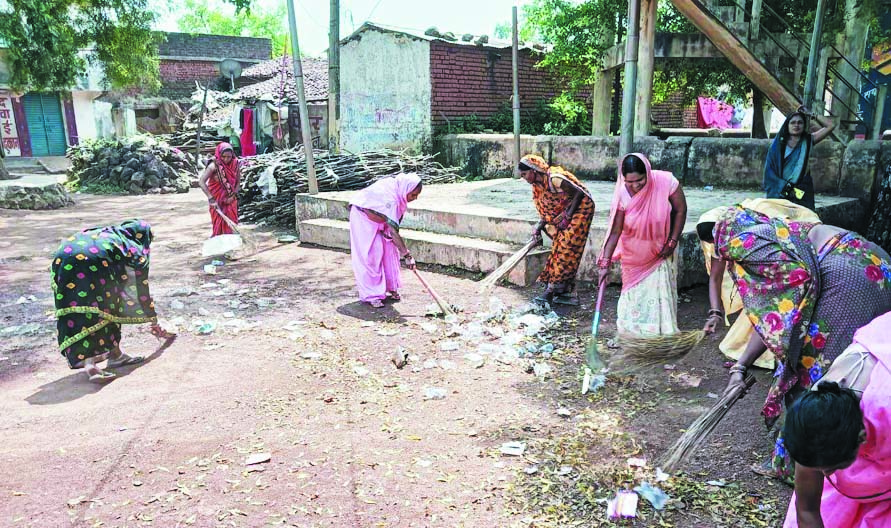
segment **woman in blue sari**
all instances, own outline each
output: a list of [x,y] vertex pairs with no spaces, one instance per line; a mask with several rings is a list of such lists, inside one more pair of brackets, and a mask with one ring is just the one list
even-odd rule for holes
[[782,198],[811,209],[815,210],[814,185],[809,170],[808,162],[812,148],[829,134],[835,126],[833,122],[813,133],[807,132],[808,116],[803,107],[787,118],[770,147],[764,169],[764,188],[767,198]]

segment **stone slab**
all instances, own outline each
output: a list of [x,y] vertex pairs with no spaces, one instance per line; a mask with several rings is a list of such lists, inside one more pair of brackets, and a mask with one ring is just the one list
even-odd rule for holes
[[[401,229],[400,233],[417,262],[451,266],[470,271],[488,273],[494,270],[519,249],[520,245],[487,240],[477,239],[405,229]],[[310,244],[341,249],[349,249],[349,223],[343,220],[321,219],[313,219],[300,222],[300,238],[302,244]],[[510,283],[521,286],[533,284],[545,264],[549,251],[540,249],[531,251],[513,270],[506,279]]]

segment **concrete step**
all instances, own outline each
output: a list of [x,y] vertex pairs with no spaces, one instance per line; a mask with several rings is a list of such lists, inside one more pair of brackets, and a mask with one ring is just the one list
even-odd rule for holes
[[9,172],[14,173],[28,173],[32,174],[48,172],[43,164],[36,158],[8,157],[3,159],[3,162]]
[[[522,245],[407,229],[403,228],[399,231],[415,259],[419,262],[454,267],[469,271],[487,273],[492,271],[523,246]],[[350,248],[349,225],[348,221],[325,218],[302,220],[299,226],[301,243],[348,250]],[[533,284],[544,266],[550,250],[539,248],[527,255],[512,271],[505,280],[520,287]]]

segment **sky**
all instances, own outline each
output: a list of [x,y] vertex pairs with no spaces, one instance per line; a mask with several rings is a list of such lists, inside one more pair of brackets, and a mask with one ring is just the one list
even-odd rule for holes
[[[341,16],[341,38],[345,37],[368,20],[387,25],[422,30],[435,26],[441,31],[450,31],[456,34],[468,33],[493,35],[495,27],[498,23],[511,21],[511,7],[517,3],[522,6],[532,0],[340,0]],[[296,5],[297,26],[302,55],[319,56],[327,47],[330,0],[293,0]],[[167,31],[177,31],[177,19],[181,13],[175,9],[162,11],[170,14],[163,15],[156,25],[156,29]],[[262,6],[270,6],[287,0],[253,0]]]

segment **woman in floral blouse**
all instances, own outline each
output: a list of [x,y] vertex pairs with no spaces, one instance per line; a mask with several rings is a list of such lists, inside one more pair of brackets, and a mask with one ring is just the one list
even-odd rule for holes
[[[716,223],[697,225],[700,237],[707,242],[714,241],[716,258],[711,263],[710,298],[711,308],[704,330],[711,334],[722,320],[721,281],[727,265],[755,330],[744,353],[731,368],[728,389],[741,384],[749,366],[768,348],[779,361],[762,412],[769,428],[778,423],[780,430],[785,407],[799,394],[816,382],[851,341],[855,330],[891,309],[891,258],[885,251],[856,234],[837,227],[768,217],[750,209],[736,206],[728,208]],[[793,479],[793,466],[778,435],[772,461],[752,469],[762,474],[769,474],[791,483]]]

